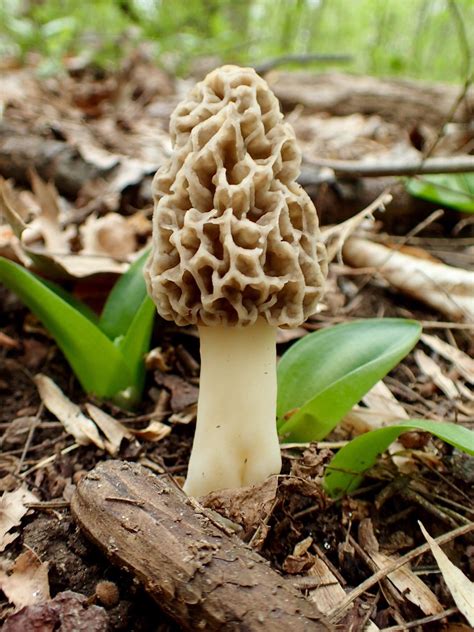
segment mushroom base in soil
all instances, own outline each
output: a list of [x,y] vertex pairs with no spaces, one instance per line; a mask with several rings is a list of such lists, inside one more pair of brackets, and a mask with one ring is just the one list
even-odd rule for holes
[[239,487],[259,483],[269,476],[281,472],[281,457],[276,425],[276,328],[270,325],[262,318],[258,318],[255,324],[241,327],[216,326],[199,328],[201,351],[201,369],[196,431],[184,490],[191,496],[201,496],[215,490]]

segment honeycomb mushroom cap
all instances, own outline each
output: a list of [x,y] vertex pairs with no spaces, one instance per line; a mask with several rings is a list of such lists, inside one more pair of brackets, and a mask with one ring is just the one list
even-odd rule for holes
[[174,149],[172,159],[156,173],[153,184],[155,207],[153,222],[153,251],[146,269],[148,289],[161,316],[180,325],[251,325],[261,316],[274,326],[293,327],[302,323],[316,310],[327,270],[326,253],[320,235],[316,211],[308,195],[296,182],[300,169],[301,158],[292,128],[284,122],[277,100],[264,80],[251,68],[225,66],[214,71],[194,87],[187,99],[178,105],[171,118],[170,130]]

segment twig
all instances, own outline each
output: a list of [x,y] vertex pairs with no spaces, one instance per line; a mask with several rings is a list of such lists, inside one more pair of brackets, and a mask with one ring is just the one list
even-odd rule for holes
[[[332,169],[335,173],[357,177],[408,176],[447,173],[461,173],[474,172],[474,157],[467,155],[428,158],[424,160],[417,159],[386,161],[382,160],[375,162],[342,160],[318,158],[304,161],[307,165],[318,167],[326,167]],[[306,176],[305,184],[309,183]]]
[[37,428],[39,424],[40,419],[44,409],[44,405],[42,401],[38,408],[37,412],[35,416],[30,423],[29,431],[15,472],[19,474],[23,465],[26,455],[30,448],[34,433]]
[[[335,621],[340,619],[347,608],[359,597],[377,583],[388,575],[417,557],[430,551],[430,545],[426,543],[414,549],[393,562],[393,563],[377,572],[349,593],[339,606],[330,613],[330,620]],[[474,530],[474,522],[457,528],[435,539],[438,545],[443,545],[457,537],[465,535]]]
[[454,607],[442,611],[443,612],[432,615],[413,621],[405,623],[403,626],[398,625],[385,628],[381,628],[381,632],[404,632],[404,630],[416,627],[423,624],[441,620],[442,619],[458,612],[458,608]]

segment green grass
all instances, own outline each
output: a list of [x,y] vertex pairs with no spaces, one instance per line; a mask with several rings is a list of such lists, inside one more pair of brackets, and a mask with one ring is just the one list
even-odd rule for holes
[[[27,3],[20,0],[4,0],[0,5],[0,53],[24,59],[34,50],[42,56],[41,71],[49,73],[60,69],[66,56],[81,55],[102,67],[114,67],[138,43],[148,41],[157,60],[170,70],[186,75],[193,59],[202,56],[215,56],[224,61],[255,64],[270,57],[292,53],[351,53],[354,57],[353,63],[341,66],[351,72],[406,76],[429,80],[461,81],[467,77],[467,49],[474,41],[474,2],[470,0],[252,0],[100,0],[45,0],[40,3]],[[465,30],[464,43],[460,27],[462,22]]]

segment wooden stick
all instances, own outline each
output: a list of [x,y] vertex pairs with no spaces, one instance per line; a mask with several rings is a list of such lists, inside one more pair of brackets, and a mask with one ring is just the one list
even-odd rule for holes
[[464,155],[453,155],[455,156],[413,159],[393,160],[381,159],[375,162],[328,159],[309,159],[305,161],[306,166],[325,167],[332,169],[336,174],[357,177],[411,176],[416,175],[430,174],[474,172],[474,156]]
[[115,461],[103,462],[81,480],[72,499],[71,508],[76,520],[91,540],[101,548],[112,561],[132,572],[165,612],[187,630],[245,630],[249,632],[267,630],[274,632],[326,631],[333,629],[314,606],[259,555],[215,519],[218,514],[211,513],[185,494],[166,477],[157,477],[137,464]]

